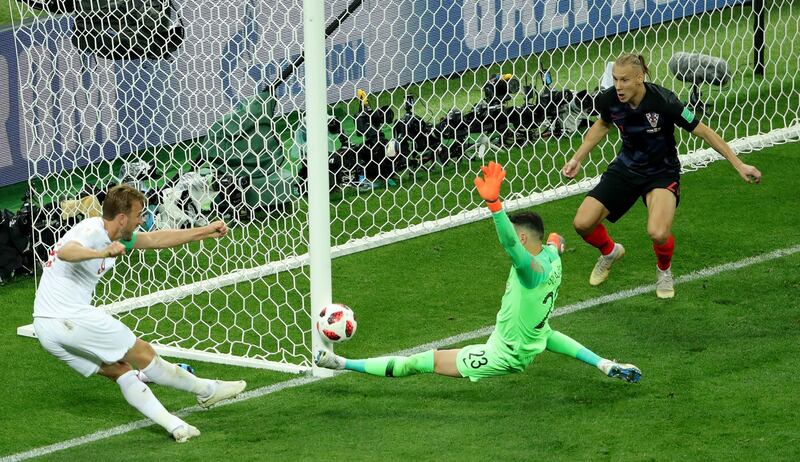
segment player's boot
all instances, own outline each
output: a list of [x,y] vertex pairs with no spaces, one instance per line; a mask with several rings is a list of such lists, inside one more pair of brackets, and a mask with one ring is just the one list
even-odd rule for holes
[[604,360],[606,364],[602,364],[600,368],[608,377],[617,378],[632,383],[636,383],[640,381],[642,373],[635,365],[629,364],[622,364],[612,361]]
[[324,350],[318,350],[314,358],[314,361],[317,366],[329,369],[339,370],[343,370],[345,367],[345,358],[341,357],[330,351],[322,349]]
[[664,299],[673,298],[674,296],[674,281],[671,273],[671,269],[663,270],[657,267],[657,273],[656,294],[658,298]]
[[207,408],[223,400],[233,398],[243,391],[246,387],[246,381],[221,381],[217,380],[215,383],[215,390],[209,397],[197,397],[198,404],[203,408]]
[[607,255],[601,255],[598,259],[594,267],[590,276],[590,285],[595,286],[599,285],[607,279],[612,265],[617,261],[624,257],[625,253],[624,247],[620,243],[615,243],[612,252]]
[[191,425],[185,423],[177,428],[171,433],[173,437],[177,443],[184,443],[191,438],[196,437],[200,435],[200,431],[195,427]]

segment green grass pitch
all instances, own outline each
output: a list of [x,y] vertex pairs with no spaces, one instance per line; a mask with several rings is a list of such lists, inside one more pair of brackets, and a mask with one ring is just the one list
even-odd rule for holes
[[[200,438],[178,447],[159,428],[149,427],[46,456],[51,460],[151,459],[310,460],[322,457],[334,460],[489,460],[796,460],[799,446],[792,424],[796,419],[796,346],[800,340],[800,255],[794,255],[677,286],[676,299],[662,302],[649,293],[554,319],[551,324],[600,354],[638,364],[645,374],[641,384],[629,385],[609,379],[577,361],[544,352],[524,373],[479,383],[429,376],[390,380],[349,374],[186,417],[204,432]],[[334,298],[352,304],[360,318],[359,333],[339,351],[353,357],[385,354],[490,325],[497,310],[509,264],[497,241],[491,221],[482,222],[334,260]],[[800,203],[795,191],[799,168],[796,143],[772,148],[744,157],[764,171],[763,185],[744,184],[725,162],[683,177],[683,200],[674,226],[677,244],[674,266],[676,275],[796,245]],[[34,283],[21,279],[0,289],[2,355],[0,365],[6,385],[0,432],[0,456],[59,442],[140,419],[139,415],[123,401],[116,386],[100,378],[83,379],[43,351],[35,340],[15,336],[15,327],[29,322]],[[569,226],[580,196],[538,206],[548,229],[562,231],[570,241],[564,259],[564,280],[558,307],[654,281],[654,256],[645,231],[645,209],[639,204],[620,223],[610,226],[611,235],[630,249],[605,285],[592,289],[586,281],[596,256],[594,250],[579,240]],[[251,389],[293,378],[282,374],[208,364],[194,364],[202,376],[248,379]],[[154,386],[154,391],[171,410],[192,405],[191,396]]]
[[[524,373],[477,383],[430,376],[391,380],[348,374],[185,417],[204,433],[186,445],[175,445],[161,429],[152,426],[45,456],[46,460],[490,460],[800,460],[800,439],[797,435],[797,346],[800,342],[800,254],[793,255],[676,286],[677,298],[665,302],[648,293],[553,319],[551,324],[603,356],[632,362],[643,368],[643,382],[634,386],[611,380],[574,360],[544,352]],[[509,266],[490,221],[481,222],[333,260],[334,299],[352,305],[360,318],[357,336],[338,351],[346,356],[361,357],[391,353],[493,324]],[[787,125],[800,114],[797,66],[800,4],[784,1],[769,14],[768,43],[773,43],[766,81],[749,75],[751,24],[737,7],[548,53],[542,58],[561,85],[577,88],[594,86],[604,57],[632,48],[649,50],[656,83],[672,83],[665,64],[672,51],[702,43],[700,51],[730,59],[736,78],[727,88],[714,91],[715,111],[703,120],[721,128],[728,139]],[[743,156],[764,172],[763,185],[745,185],[724,160],[682,178],[683,199],[675,221],[675,276],[798,244],[800,143],[792,143]],[[34,282],[23,278],[1,287],[0,369],[5,395],[0,404],[0,458],[140,420],[141,416],[123,401],[117,386],[99,378],[83,379],[43,350],[36,340],[15,336],[16,327],[31,322]],[[469,187],[478,164],[464,162],[404,179],[397,188],[364,194],[346,192],[333,197],[334,241],[341,244],[358,228],[371,234],[394,223],[415,224],[414,210],[433,220],[439,213],[473,207],[477,199]],[[613,238],[625,244],[629,253],[601,288],[589,287],[587,278],[597,254],[570,229],[581,196],[537,206],[548,231],[560,231],[569,240],[558,307],[654,282],[656,261],[645,229],[645,209],[639,204],[619,223],[608,227]],[[400,107],[407,91],[416,95],[425,119],[439,118],[453,105],[464,109],[480,99],[479,88],[488,75],[502,70],[522,75],[539,67],[539,58],[528,58],[376,95],[380,103]],[[580,144],[580,136],[544,141],[498,153],[509,169],[512,190],[525,193],[556,179],[562,158],[541,160],[537,153],[568,152]],[[224,379],[245,378],[253,389],[294,379],[286,374],[193,362],[200,375]],[[143,254],[117,268],[148,286],[183,275],[152,267],[153,254]],[[139,154],[168,161],[165,168],[174,173],[203,140],[195,140]],[[242,248],[274,257],[279,254],[256,226],[233,231]],[[57,177],[62,184],[107,177],[117,166],[103,164]],[[236,261],[197,259],[182,251],[175,259],[220,273],[238,267]],[[195,403],[188,395],[153,385],[154,392],[169,409],[183,409]],[[15,208],[27,184],[0,189],[0,208]],[[613,157],[618,141],[615,134],[591,156],[600,169]],[[390,216],[365,213],[398,202],[406,205]],[[514,175],[543,170],[535,187]],[[461,194],[441,195],[447,182],[468,186]],[[303,212],[292,223],[266,223],[276,229],[290,229],[305,218]],[[700,147],[682,133],[681,152]],[[217,291],[208,301],[225,307],[225,291]],[[0,0],[0,25],[11,17]],[[273,279],[250,288],[261,294]],[[439,204],[426,205],[425,199],[439,193]],[[281,137],[289,145],[292,131],[284,128]],[[153,307],[153,316],[176,307]],[[289,336],[302,336],[302,325]],[[686,87],[676,87],[684,99]]]

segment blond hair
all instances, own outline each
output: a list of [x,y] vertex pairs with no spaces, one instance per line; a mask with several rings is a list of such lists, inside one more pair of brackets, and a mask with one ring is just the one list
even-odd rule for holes
[[128,214],[132,209],[134,202],[140,202],[144,208],[146,204],[146,197],[142,192],[126,184],[122,184],[111,188],[108,192],[102,206],[102,215],[105,220],[113,220],[119,213]]
[[625,53],[617,58],[614,64],[618,66],[625,65],[629,65],[637,67],[641,70],[643,74],[649,77],[649,70],[646,64],[644,56],[640,54],[630,53]]

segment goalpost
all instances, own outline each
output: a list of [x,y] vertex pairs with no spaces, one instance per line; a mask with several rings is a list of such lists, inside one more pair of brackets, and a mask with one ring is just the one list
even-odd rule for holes
[[[617,142],[613,135],[590,155],[577,182],[558,175],[560,168],[580,143],[586,120],[593,120],[591,99],[609,62],[626,50],[643,52],[656,82],[674,90],[683,101],[691,100],[704,122],[721,132],[739,154],[800,138],[799,6],[788,0],[778,0],[756,10],[745,0],[581,0],[511,1],[349,0],[292,2],[288,0],[134,0],[50,2],[8,0],[13,12],[25,18],[14,25],[16,79],[8,86],[17,97],[35,216],[34,239],[39,250],[81,217],[95,213],[99,191],[125,180],[148,194],[148,229],[198,225],[224,216],[231,228],[230,238],[179,248],[129,254],[97,288],[96,305],[121,319],[165,355],[301,373],[312,369],[311,353],[320,346],[313,328],[315,312],[332,299],[330,259],[472,222],[488,216],[473,194],[472,179],[482,163],[495,158],[513,172],[506,203],[512,210],[588,191],[614,156]],[[677,52],[698,53],[724,59],[729,79],[722,87],[681,82],[669,70],[668,61]],[[679,146],[685,171],[701,168],[720,157],[682,132]],[[53,6],[31,15],[28,3]],[[21,326],[20,335],[32,335],[31,326]]]

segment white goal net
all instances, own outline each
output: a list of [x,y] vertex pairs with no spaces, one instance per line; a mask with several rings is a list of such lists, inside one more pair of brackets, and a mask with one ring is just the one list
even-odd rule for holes
[[[174,355],[300,372],[311,365],[311,314],[309,294],[304,65],[295,66],[304,51],[302,2],[253,0],[9,0],[13,15],[18,79],[8,84],[19,96],[24,151],[28,160],[35,238],[40,254],[76,220],[96,214],[103,190],[124,181],[146,192],[149,202],[146,229],[197,226],[223,217],[233,229],[229,238],[170,250],[135,252],[121,260],[95,293],[97,306],[117,316],[143,338]],[[653,81],[673,90],[741,153],[798,138],[800,110],[800,5],[790,0],[761,1],[723,0],[562,0],[524,1],[336,0],[325,3],[327,29],[326,50],[331,237],[335,257],[483,218],[471,184],[480,164],[493,158],[510,170],[509,207],[517,208],[586,191],[614,157],[619,141],[615,132],[591,154],[578,181],[565,180],[558,172],[580,143],[586,127],[595,119],[593,96],[604,83],[607,64],[621,53],[635,51],[645,55]],[[704,55],[715,76],[692,80],[669,66],[678,52]],[[695,138],[679,133],[685,171],[698,168],[717,158]]]

